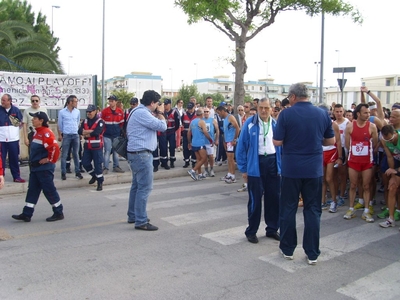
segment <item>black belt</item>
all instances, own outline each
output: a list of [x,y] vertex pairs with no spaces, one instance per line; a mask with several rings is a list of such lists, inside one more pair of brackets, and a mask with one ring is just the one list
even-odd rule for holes
[[152,153],[152,151],[148,150],[144,150],[140,151],[127,151],[128,153],[133,154],[148,153]]
[[267,157],[276,156],[276,153],[272,153],[274,154],[260,155],[258,156],[260,157]]

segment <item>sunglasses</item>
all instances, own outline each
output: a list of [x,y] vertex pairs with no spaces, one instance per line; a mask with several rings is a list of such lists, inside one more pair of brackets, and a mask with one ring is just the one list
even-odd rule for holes
[[204,111],[204,113],[209,113],[209,111]]
[[38,103],[40,101],[38,100],[34,100],[36,99],[32,100],[31,99],[31,103]]
[[249,108],[249,106],[244,106],[244,108]]
[[243,109],[239,109],[238,111],[243,111]]

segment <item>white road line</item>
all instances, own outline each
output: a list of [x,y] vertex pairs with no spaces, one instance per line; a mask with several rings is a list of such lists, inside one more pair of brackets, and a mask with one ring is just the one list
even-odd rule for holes
[[[208,191],[210,188],[217,187],[219,182],[213,181],[208,182],[196,184],[195,182],[191,187],[177,185],[171,186],[165,187],[167,188],[162,187],[158,187],[154,186],[153,190],[149,196],[152,197],[163,195],[164,196],[168,194],[175,194],[181,192],[187,192],[188,190],[192,191],[197,194],[200,194]],[[104,197],[113,200],[125,199],[128,200],[129,198],[129,189],[127,193],[123,193],[114,195],[107,195]],[[221,192],[225,192],[225,190],[221,189]],[[129,188],[130,190],[130,185]]]
[[[244,225],[242,226],[236,227],[209,233],[208,233],[201,235],[203,237],[219,243],[223,245],[231,245],[236,244],[242,242],[246,240],[245,237],[244,233],[247,226],[248,225]],[[246,213],[244,212],[242,211],[242,213]]]
[[[398,234],[398,230],[383,229],[375,224],[369,224],[367,223],[362,225],[338,232],[334,234],[326,236],[320,239],[320,246],[321,254],[318,259],[318,263],[330,260],[342,255],[352,252],[369,244],[391,236]],[[306,260],[306,255],[305,255],[301,245],[299,243],[294,253],[294,260],[291,261],[283,259],[279,251],[263,256],[259,257],[259,259],[274,265],[292,273],[300,269],[307,267]],[[342,221],[345,222],[352,222],[350,221]]]
[[395,299],[400,297],[400,280],[399,278],[400,262],[396,262],[384,268],[374,272],[347,285],[343,287],[336,290],[338,292],[354,299],[367,300]]
[[213,220],[229,217],[246,213],[246,204],[241,205],[236,205],[230,206],[214,209],[192,213],[184,214],[168,217],[163,218],[161,219],[172,224],[176,226],[180,226],[189,224],[193,224],[197,223],[206,222]]
[[203,195],[194,197],[188,197],[175,199],[156,202],[152,202],[148,203],[147,208],[148,211],[156,209],[170,208],[182,206],[195,204],[212,201],[227,199],[230,197],[226,195],[216,194],[205,194],[207,195]]
[[[247,224],[242,226],[236,227],[218,231],[208,233],[201,235],[203,237],[219,243],[223,245],[231,245],[236,244],[242,242],[247,242],[244,234]],[[304,219],[302,213],[298,213],[296,217],[296,227],[298,228],[304,226]],[[335,214],[326,212],[321,215],[321,221],[330,219],[336,216]],[[261,229],[263,235],[266,233]],[[244,210],[242,213],[246,213]]]

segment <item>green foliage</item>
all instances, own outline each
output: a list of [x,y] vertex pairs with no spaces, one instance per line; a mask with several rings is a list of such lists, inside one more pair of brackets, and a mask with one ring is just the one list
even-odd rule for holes
[[225,97],[220,93],[215,93],[213,94],[204,94],[203,93],[202,98],[205,104],[206,102],[206,98],[210,96],[213,100],[213,106],[214,106],[218,107],[221,102],[226,101]]
[[[173,98],[177,98],[174,100],[182,99],[184,103],[184,107],[186,107],[187,103],[189,103],[190,99],[190,97],[194,96],[196,99],[198,104],[199,102],[202,106],[205,103],[200,93],[198,92],[197,87],[196,85],[187,85],[183,84],[181,88],[179,89],[178,96]],[[177,102],[175,101],[172,103],[174,104]]]
[[112,94],[116,96],[119,101],[121,101],[125,109],[129,107],[130,100],[134,97],[135,94],[134,93],[130,93],[128,92],[124,89],[119,89],[121,90],[114,90]]
[[350,15],[355,22],[362,23],[362,18],[358,10],[354,9],[352,5],[342,0],[245,0],[175,0],[175,5],[183,10],[188,17],[188,23],[190,24],[198,22],[202,20],[213,24],[216,28],[224,33],[231,41],[235,42],[235,58],[230,62],[235,68],[235,105],[243,103],[245,95],[244,84],[244,75],[247,71],[247,66],[245,58],[245,53],[246,43],[267,27],[273,24],[279,13],[286,11],[302,11],[311,16],[322,13],[338,16]]
[[53,37],[46,22],[46,17],[39,13],[36,19],[31,6],[27,4],[27,1],[11,0],[4,0],[0,2],[0,69],[10,71],[24,71],[50,73],[64,73],[61,66],[58,56],[60,48],[56,46],[58,39]]

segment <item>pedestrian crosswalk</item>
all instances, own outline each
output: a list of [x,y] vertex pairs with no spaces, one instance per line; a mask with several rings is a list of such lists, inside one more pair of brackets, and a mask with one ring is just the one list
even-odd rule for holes
[[[207,180],[194,184],[179,184],[179,181],[166,182],[156,182],[148,204],[148,211],[152,214],[159,211],[162,221],[174,227],[180,227],[191,226],[203,241],[224,247],[249,247],[249,251],[254,251],[258,248],[247,241],[244,232],[247,226],[246,220],[247,212],[247,193],[236,193],[236,189],[228,185],[222,185],[214,180]],[[332,262],[348,255],[353,255],[375,243],[382,243],[385,239],[398,238],[399,231],[395,228],[383,229],[376,224],[366,223],[359,218],[348,221],[343,220],[344,208],[337,213],[323,212],[321,218],[321,231],[320,246],[321,254],[318,259],[317,266]],[[400,260],[366,275],[362,278],[336,288],[336,293],[355,299],[382,299],[382,291],[390,291],[390,295],[400,295],[400,289],[398,272],[400,265]],[[306,257],[300,243],[294,253],[294,260],[284,260],[279,251],[278,242],[268,239],[264,239],[259,241],[265,252],[262,256],[257,255],[253,258],[268,267],[272,266],[280,270],[284,273],[294,274],[312,268],[306,262]],[[299,208],[296,221],[300,242],[304,223],[302,208]],[[127,198],[127,193],[106,196],[111,200]],[[262,219],[258,235],[264,235],[264,222]],[[188,189],[193,196],[187,196]]]

